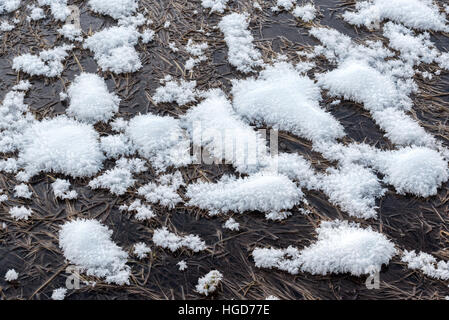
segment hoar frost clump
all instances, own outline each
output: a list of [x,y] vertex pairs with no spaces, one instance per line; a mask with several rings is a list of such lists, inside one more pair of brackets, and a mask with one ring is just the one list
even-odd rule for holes
[[401,261],[407,263],[407,266],[409,269],[420,270],[426,275],[435,279],[448,280],[449,278],[449,263],[442,260],[438,262],[435,257],[429,254],[422,252],[416,253],[414,250],[410,251],[405,250],[402,255]]
[[274,211],[281,211],[290,209],[302,201],[303,194],[297,186],[285,176],[267,173],[258,173],[245,178],[238,179],[230,176],[225,176],[216,183],[204,183],[204,182],[188,185],[186,195],[190,200],[188,204],[199,208],[208,210],[210,215],[222,213],[226,213],[230,211],[242,213],[246,211],[259,211],[268,213]]
[[222,280],[223,278],[223,274],[216,270],[212,270],[207,274],[199,279],[196,287],[196,291],[199,293],[207,296],[215,291]]
[[55,198],[66,199],[73,199],[77,198],[78,194],[75,190],[69,190],[71,185],[69,181],[67,180],[60,179],[56,179],[51,185],[52,188],[55,196]]
[[106,122],[118,111],[120,99],[114,94],[109,92],[104,80],[95,74],[83,73],[76,77],[68,89],[67,92],[70,99],[70,104],[66,111],[68,115],[75,117],[78,120],[88,123],[95,123],[99,121]]
[[444,31],[449,30],[445,16],[439,12],[439,8],[433,0],[370,0],[366,1],[356,1],[356,12],[344,12],[343,17],[348,23],[359,26],[365,25],[368,28],[378,28],[380,23],[384,20],[388,19],[403,24],[408,27],[425,30]]
[[12,12],[16,10],[20,7],[21,3],[21,1],[19,0],[0,0],[0,14],[8,13]]
[[115,244],[111,239],[112,231],[96,220],[77,219],[73,221],[67,222],[62,226],[59,235],[59,246],[63,251],[65,258],[82,269],[89,276],[104,277],[107,283],[115,283],[119,285],[129,284],[130,268],[126,265],[128,254]]
[[94,52],[94,57],[100,67],[103,71],[110,71],[118,74],[130,72],[134,72],[140,69],[142,65],[138,54],[134,47],[138,42],[140,34],[133,26],[114,26],[98,32],[87,38],[84,42],[84,48],[88,49]]
[[153,242],[158,246],[169,249],[173,252],[183,247],[185,247],[191,250],[196,253],[202,251],[206,249],[206,245],[204,241],[198,236],[192,234],[184,236],[179,236],[174,233],[169,231],[166,227],[162,227],[162,228],[154,230],[153,238]]
[[88,2],[89,6],[94,12],[105,15],[108,15],[115,19],[118,19],[127,16],[132,15],[137,10],[138,6],[138,0],[89,0]]
[[317,12],[317,10],[313,4],[309,3],[303,6],[296,6],[292,13],[295,17],[299,18],[305,22],[309,22],[315,19]]
[[16,220],[28,220],[31,215],[32,215],[32,211],[29,209],[23,206],[18,207],[17,205],[16,207],[12,207],[9,211],[10,215]]
[[246,73],[253,71],[254,67],[261,66],[263,63],[260,52],[256,49],[252,43],[254,39],[249,30],[248,16],[244,14],[233,13],[224,17],[219,24],[220,30],[224,33],[224,37],[228,47],[228,59],[231,65],[235,66],[240,71]]
[[253,78],[242,80],[234,80],[232,89],[234,108],[236,112],[253,123],[270,125],[308,139],[312,141],[321,140],[334,140],[344,136],[344,130],[340,123],[330,114],[321,109],[319,105],[321,98],[320,90],[309,77],[300,76],[296,71],[293,66],[285,62],[281,62],[269,67],[262,71],[257,79]]
[[52,119],[45,119],[32,125],[24,131],[20,139],[18,162],[21,163],[25,171],[23,178],[31,177],[37,174],[41,171],[59,173],[70,175],[73,177],[88,177],[97,173],[102,167],[104,156],[99,147],[98,134],[92,126],[69,119],[64,116],[60,116]]
[[290,247],[286,249],[258,248],[253,251],[253,256],[257,267],[266,268],[276,268],[296,275],[299,271],[325,275],[329,273],[348,273],[357,276],[379,272],[383,264],[388,264],[391,258],[396,254],[396,250],[393,244],[385,236],[370,229],[363,229],[357,224],[337,220],[332,222],[322,222],[319,228],[317,229],[318,237],[317,241],[313,244],[300,251],[294,247]]
[[71,12],[67,4],[67,0],[38,0],[38,4],[41,6],[49,6],[52,14],[55,19],[61,21],[65,21],[70,14]]
[[146,258],[151,251],[151,247],[150,249],[145,243],[141,242],[134,244],[134,249],[133,251],[136,256],[140,259],[142,259]]
[[150,161],[154,168],[161,171],[170,166],[179,167],[191,163],[190,150],[190,142],[185,135],[181,128],[178,120],[168,116],[163,117],[149,114],[136,116],[130,120],[126,130],[126,134],[130,139],[138,151],[139,154]]
[[156,104],[163,103],[169,103],[176,102],[180,107],[188,103],[196,101],[196,97],[198,93],[196,89],[196,81],[186,81],[182,79],[179,81],[168,81],[162,86],[156,89],[156,93],[152,98]]
[[211,9],[210,10],[211,13],[216,12],[223,13],[229,0],[202,0],[201,5],[205,8]]
[[26,54],[21,55],[13,59],[13,63],[12,68],[16,71],[22,71],[31,75],[43,75],[47,77],[55,77],[60,76],[63,71],[64,67],[62,63],[68,55],[68,51],[73,50],[73,45],[61,45],[63,46],[56,47],[52,49],[42,51],[38,55]]
[[60,287],[62,288],[60,288],[54,289],[52,293],[51,299],[54,300],[64,300],[68,289]]
[[9,282],[10,282],[14,281],[18,279],[18,273],[13,269],[11,269],[7,271],[5,275],[5,280]]
[[267,152],[266,140],[256,131],[241,119],[234,111],[231,105],[221,90],[213,90],[203,95],[207,98],[195,107],[191,108],[181,119],[182,124],[187,130],[192,138],[194,146],[203,146],[214,159],[223,160],[227,163],[233,164],[237,171],[244,173],[249,173],[256,172],[266,165],[268,153]]

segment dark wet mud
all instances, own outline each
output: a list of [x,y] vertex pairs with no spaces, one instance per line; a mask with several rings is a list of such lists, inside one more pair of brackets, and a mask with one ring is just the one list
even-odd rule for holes
[[[256,268],[250,254],[256,246],[286,247],[292,245],[301,248],[313,242],[316,236],[314,230],[322,220],[341,219],[355,221],[384,233],[401,249],[425,251],[445,260],[449,260],[449,184],[443,185],[436,196],[425,199],[398,195],[391,189],[379,202],[379,219],[366,221],[355,219],[330,204],[326,196],[318,192],[306,192],[310,214],[302,215],[296,207],[292,211],[293,215],[283,222],[267,222],[262,213],[254,212],[233,216],[241,225],[239,233],[222,228],[227,217],[208,217],[206,212],[181,205],[172,210],[154,206],[158,218],[150,222],[137,222],[130,214],[120,212],[117,207],[132,200],[133,192],[117,197],[103,191],[89,189],[85,179],[69,179],[80,196],[76,201],[55,200],[50,185],[59,175],[42,173],[31,180],[33,194],[32,200],[18,200],[12,197],[14,185],[18,184],[13,175],[0,174],[0,188],[8,192],[10,200],[0,205],[0,223],[5,222],[9,228],[0,232],[0,299],[49,299],[54,288],[65,286],[67,262],[58,246],[58,230],[64,222],[75,217],[96,218],[113,230],[113,240],[130,253],[129,265],[132,269],[131,285],[121,287],[107,284],[81,275],[82,279],[98,281],[95,287],[84,285],[78,290],[69,290],[67,299],[205,299],[193,291],[198,279],[213,268],[223,272],[224,280],[217,293],[206,299],[263,299],[271,294],[283,299],[440,299],[449,294],[448,282],[428,278],[419,272],[409,271],[397,256],[380,273],[380,289],[370,290],[365,287],[365,278],[346,275],[315,276],[304,273],[294,276],[283,272]],[[176,78],[195,79],[200,89],[219,87],[229,93],[230,79],[243,77],[226,62],[227,49],[219,30],[213,29],[222,16],[205,14],[193,15],[194,10],[201,12],[200,0],[142,0],[140,6],[147,8],[157,35],[154,42],[136,46],[144,67],[137,73],[119,76],[98,71],[107,81],[108,87],[121,97],[120,114],[127,119],[139,113],[179,116],[189,108],[172,104],[155,105],[151,100],[161,78],[168,74]],[[25,100],[39,119],[64,113],[67,105],[59,100],[59,93],[80,71],[97,72],[97,66],[89,51],[77,48],[66,61],[64,73],[57,80],[18,74],[11,69],[12,59],[19,54],[39,51],[64,43],[56,31],[55,22],[51,19],[29,24],[22,15],[21,25],[12,31],[4,34],[0,44],[0,94],[1,98],[19,79],[29,79],[33,86]],[[296,52],[318,42],[307,35],[309,26],[301,24],[289,13],[272,14],[269,9],[275,1],[264,1],[264,14],[254,11],[251,0],[231,1],[231,10],[251,13],[251,29],[257,45],[267,62],[281,52],[294,61],[299,61]],[[445,74],[430,82],[417,79],[423,94],[415,98],[414,115],[426,129],[449,147],[449,131],[447,124],[449,113],[449,76]],[[347,101],[338,106],[330,106],[331,100],[324,96],[324,105],[342,123],[348,135],[345,141],[362,141],[386,149],[394,148],[360,105]],[[133,244],[141,241],[152,245],[152,229],[167,225],[171,231],[198,234],[209,246],[205,252],[194,254],[184,250],[173,253],[154,247],[151,259],[135,260],[131,253]],[[354,4],[330,0],[314,0],[323,15],[315,22],[333,27],[351,36],[362,39],[374,35],[366,30],[352,28],[337,16]],[[167,42],[175,42],[179,48],[190,38],[199,41],[206,39],[205,34],[197,31],[202,28],[211,34],[206,38],[209,44],[208,63],[201,64],[192,74],[184,72],[183,64],[189,58],[184,52],[172,53]],[[324,169],[331,164],[312,151],[310,142],[281,131],[279,138],[280,151],[297,152],[305,156],[319,169]],[[181,170],[187,183],[206,178],[214,182],[224,174],[235,174],[229,165],[192,165]],[[111,19],[96,15],[89,11],[84,1],[68,1],[81,8],[81,26],[86,35],[116,23]],[[9,207],[26,204],[34,210],[33,218],[25,222],[15,222],[8,214]],[[20,273],[18,283],[8,284],[2,276],[12,267]],[[139,176],[135,189],[157,177],[152,169]],[[440,34],[433,39],[441,50],[449,48],[449,38]],[[189,268],[181,273],[175,263],[185,259]],[[97,130],[105,135],[111,131],[107,125],[96,125]],[[166,20],[173,21],[169,31],[162,28]],[[104,168],[110,168],[115,164],[108,160]]]

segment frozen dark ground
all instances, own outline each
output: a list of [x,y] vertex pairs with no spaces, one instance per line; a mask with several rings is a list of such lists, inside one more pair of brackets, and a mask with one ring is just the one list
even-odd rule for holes
[[[212,299],[263,299],[271,294],[283,299],[440,299],[449,294],[448,282],[432,279],[419,272],[409,271],[397,256],[380,273],[380,289],[370,290],[365,287],[365,278],[345,275],[314,276],[304,273],[294,276],[283,272],[256,268],[250,254],[255,246],[285,247],[292,245],[302,248],[315,240],[314,230],[320,221],[339,218],[358,222],[384,233],[403,249],[424,251],[444,260],[449,260],[449,184],[444,184],[437,195],[426,199],[398,195],[391,189],[379,203],[379,219],[366,221],[354,219],[330,204],[324,194],[313,192],[306,193],[312,214],[305,216],[294,209],[291,217],[280,223],[267,221],[262,214],[256,212],[235,216],[241,226],[239,233],[223,229],[224,217],[208,217],[206,212],[194,208],[179,206],[172,210],[155,207],[158,217],[155,221],[142,223],[132,219],[130,214],[119,212],[118,206],[130,200],[132,193],[117,198],[105,191],[93,190],[87,187],[88,180],[70,179],[80,196],[76,201],[55,200],[49,185],[59,175],[41,174],[32,179],[33,198],[27,201],[11,198],[0,206],[0,223],[5,222],[9,228],[0,232],[0,275],[14,267],[20,274],[18,283],[10,284],[0,277],[0,294],[2,299],[49,299],[54,289],[65,285],[67,264],[58,246],[57,231],[69,217],[97,218],[114,231],[113,241],[130,253],[134,243],[141,241],[151,244],[152,229],[163,225],[187,233],[198,234],[209,246],[208,250],[195,254],[184,251],[173,253],[154,247],[151,259],[139,261],[130,256],[129,264],[132,269],[131,285],[122,287],[99,282],[95,287],[83,286],[78,290],[70,290],[66,299],[202,299],[194,290],[198,278],[212,269],[220,270],[224,276],[223,284]],[[227,49],[220,31],[212,29],[221,16],[202,14],[195,18],[191,14],[194,9],[201,10],[200,1],[176,0],[142,0],[140,4],[149,10],[157,34],[154,42],[137,46],[144,67],[137,73],[119,76],[103,72],[109,88],[121,96],[120,113],[126,119],[139,112],[174,116],[184,113],[188,107],[181,108],[173,104],[155,106],[149,98],[159,85],[159,80],[167,74],[197,80],[199,89],[220,87],[229,92],[230,78],[241,77],[226,61]],[[20,53],[35,52],[65,42],[57,34],[54,21],[49,18],[31,25],[19,14],[21,22],[17,28],[3,35],[0,46],[0,93],[2,97],[19,79],[30,79],[33,86],[25,99],[38,118],[64,113],[67,105],[59,101],[59,91],[81,71],[97,72],[97,66],[89,51],[76,49],[66,61],[65,71],[59,79],[49,79],[18,74],[11,69],[12,59]],[[274,15],[267,9],[262,16],[253,10],[250,1],[231,1],[231,10],[252,12],[251,28],[258,47],[267,59],[273,58],[275,53],[283,52],[293,61],[298,58],[294,51],[317,42],[307,35],[307,28],[287,13]],[[449,75],[445,74],[430,82],[417,81],[425,94],[415,97],[414,112],[425,128],[448,146],[449,130],[446,124],[449,114]],[[343,125],[352,141],[362,141],[388,149],[391,145],[363,109],[353,102],[345,102],[336,108],[327,108]],[[170,52],[168,41],[184,45],[190,37],[200,42],[204,35],[195,30],[202,28],[210,33],[208,55],[210,63],[203,64],[192,74],[184,74],[181,66],[189,56]],[[352,36],[363,38],[375,36],[364,29],[354,29],[337,16],[354,4],[328,0],[315,0],[323,15],[315,22],[328,25]],[[280,151],[299,152],[321,169],[329,164],[313,151],[308,141],[280,132]],[[231,166],[192,165],[181,170],[188,183],[205,176],[212,181],[219,179],[223,173],[233,173]],[[81,8],[81,24],[84,32],[89,33],[114,24],[114,20],[93,14],[82,1],[68,1]],[[34,210],[34,218],[25,222],[16,222],[8,215],[8,207],[25,204]],[[12,175],[0,174],[0,188],[11,194],[17,182]],[[433,39],[441,50],[449,48],[449,38],[440,34]],[[136,188],[155,178],[151,170],[140,175]],[[176,263],[183,259],[188,262],[189,267],[184,273],[178,270]],[[107,125],[96,125],[97,131],[104,133],[111,131]],[[173,22],[168,32],[161,27],[167,19]],[[266,1],[265,10],[272,5],[271,1]]]

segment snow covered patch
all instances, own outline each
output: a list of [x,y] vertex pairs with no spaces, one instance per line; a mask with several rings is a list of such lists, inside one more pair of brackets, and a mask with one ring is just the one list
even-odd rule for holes
[[449,263],[443,260],[439,261],[433,256],[429,254],[422,252],[416,253],[414,250],[410,251],[405,250],[402,255],[401,261],[407,263],[407,268],[414,270],[418,270],[422,271],[426,275],[435,279],[448,280],[449,278]]
[[6,21],[2,21],[2,23],[0,25],[0,31],[5,32],[13,30],[15,28],[14,24],[10,24],[10,23]]
[[222,273],[216,270],[213,270],[209,272],[209,273],[202,277],[198,279],[198,283],[196,286],[196,291],[199,293],[207,296],[212,293],[215,292],[223,277]]
[[134,72],[140,69],[142,66],[139,56],[134,47],[138,42],[141,35],[133,26],[114,26],[98,32],[87,38],[84,42],[84,48],[88,49],[94,52],[94,57],[100,67],[103,71],[110,71],[118,74],[130,72]]
[[222,18],[221,22],[219,24],[219,28],[224,34],[224,38],[227,44],[229,50],[228,53],[228,57],[229,63],[235,67],[240,71],[246,73],[253,71],[254,68],[262,65],[263,63],[260,52],[256,49],[252,43],[254,39],[249,30],[248,29],[249,23],[247,14],[232,13]]
[[323,140],[334,140],[345,135],[343,128],[333,116],[320,108],[319,103],[321,96],[319,87],[307,77],[299,75],[292,65],[284,62],[280,62],[263,70],[257,79],[253,78],[242,80],[234,80],[232,89],[234,108],[236,112],[250,121],[259,125],[266,124],[308,139],[312,141]]
[[27,53],[14,58],[12,68],[16,71],[22,71],[31,75],[42,75],[48,77],[55,77],[60,76],[63,71],[64,67],[62,63],[68,55],[68,51],[73,50],[73,45],[68,45],[64,45],[40,52],[38,55],[34,55]]
[[59,245],[63,252],[66,259],[80,267],[89,276],[104,277],[107,283],[114,283],[120,285],[129,284],[130,268],[126,265],[128,254],[124,251],[111,240],[112,231],[96,220],[77,219],[66,223],[62,226],[59,235]]
[[229,1],[230,0],[202,0],[201,4],[203,7],[204,8],[210,9],[210,11],[211,13],[216,12],[223,13],[226,8],[226,6]]
[[88,3],[92,11],[100,14],[107,15],[111,16],[112,18],[117,19],[121,18],[124,16],[129,16],[136,12],[138,5],[138,0],[89,0]]
[[67,90],[68,95],[70,98],[70,104],[66,111],[68,115],[75,117],[76,119],[87,123],[106,122],[119,110],[120,99],[113,93],[109,92],[104,79],[95,74],[87,73],[82,73],[77,76]]
[[274,211],[288,210],[302,201],[303,194],[299,188],[291,181],[287,177],[270,173],[258,173],[241,179],[229,176],[225,176],[216,183],[208,183],[202,182],[188,185],[186,195],[191,200],[187,203],[192,206],[196,206],[202,209],[208,210],[210,215],[220,214],[218,213],[237,212],[242,213],[248,211],[258,211],[268,213]]
[[291,273],[292,274],[298,274],[301,263],[299,257],[300,253],[298,249],[290,246],[285,249],[263,248],[255,248],[252,253],[253,258],[255,262],[255,266],[259,268],[265,268],[270,269],[274,268]]
[[31,215],[32,215],[32,211],[29,209],[23,206],[18,207],[17,205],[16,207],[12,207],[9,211],[11,217],[18,221],[19,220],[28,220]]
[[343,15],[344,20],[351,24],[359,26],[365,25],[368,28],[378,28],[381,22],[388,19],[405,25],[412,28],[424,30],[444,31],[448,31],[447,21],[444,14],[440,13],[438,7],[433,0],[369,0],[367,1],[356,1],[356,12],[345,12]]
[[169,249],[174,252],[183,247],[185,247],[191,250],[196,253],[202,251],[206,249],[206,244],[199,236],[190,234],[191,235],[179,236],[174,233],[170,232],[166,227],[162,227],[162,228],[154,230],[153,238],[153,242],[158,246],[164,248]]
[[126,134],[130,139],[141,156],[147,158],[152,164],[154,168],[160,171],[165,170],[168,166],[180,167],[191,163],[190,148],[190,142],[181,128],[178,120],[168,116],[163,117],[149,114],[136,116],[130,120],[126,130]]
[[52,119],[45,119],[39,122],[36,122],[26,129],[21,137],[18,161],[23,167],[27,176],[31,177],[40,172],[40,171],[60,173],[77,177],[88,177],[97,173],[102,167],[104,156],[99,147],[98,134],[91,125],[83,124],[73,120],[69,119],[64,116],[60,116]]
[[78,194],[75,190],[69,190],[71,185],[69,181],[67,180],[60,179],[56,179],[51,185],[52,188],[55,196],[55,198],[66,199],[73,199],[77,198]]
[[14,281],[18,279],[18,274],[14,269],[10,269],[6,272],[5,276],[5,280],[9,282],[10,282]]

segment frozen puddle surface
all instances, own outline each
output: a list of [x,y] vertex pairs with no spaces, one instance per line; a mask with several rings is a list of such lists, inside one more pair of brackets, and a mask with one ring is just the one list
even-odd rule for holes
[[[434,38],[448,36],[447,8],[432,0],[361,0],[332,17],[350,28],[359,27],[363,36],[354,38],[326,24],[328,7],[293,1],[258,2],[238,9],[228,0],[206,0],[188,6],[196,20],[203,19],[203,27],[193,25],[188,37],[174,37],[186,25],[175,19],[160,20],[146,2],[135,0],[89,0],[78,9],[63,1],[0,1],[1,35],[8,44],[9,33],[21,36],[24,25],[45,27],[56,35],[42,45],[10,49],[9,74],[15,75],[4,92],[0,109],[0,170],[4,184],[0,192],[3,229],[32,227],[46,220],[59,235],[53,240],[60,264],[69,263],[80,269],[88,286],[107,283],[108,288],[152,283],[152,278],[141,279],[142,263],[189,276],[189,296],[221,294],[230,273],[219,264],[204,270],[189,267],[219,249],[222,256],[245,255],[252,267],[293,274],[372,276],[392,263],[442,281],[449,279],[447,262],[421,250],[421,243],[409,243],[406,248],[388,223],[390,212],[381,206],[383,199],[393,196],[421,202],[441,200],[449,178],[447,141],[441,121],[432,123],[421,117],[422,99],[440,96],[432,87],[449,69],[449,55]],[[280,13],[295,22],[298,32],[306,32],[315,45],[299,48],[285,42],[287,55],[268,47],[256,30],[268,15],[276,17]],[[355,114],[369,119],[385,143],[374,143],[369,139],[353,139],[354,131],[367,132],[358,122],[349,124],[340,115],[342,105],[351,105]],[[257,240],[245,244],[247,252],[226,251],[221,243],[250,232],[262,235]],[[277,226],[295,232],[275,245],[268,240]],[[100,196],[108,206],[97,216],[89,203]],[[61,299],[75,292],[54,286],[53,299]],[[195,219],[192,223],[176,224],[171,219],[181,214]],[[51,203],[63,207],[64,215],[42,208]],[[322,210],[313,200],[319,195],[333,212]],[[293,149],[279,143],[279,136],[302,146]],[[44,111],[34,105],[35,98],[48,100]],[[85,17],[90,16],[103,23],[92,29]],[[43,97],[42,82],[52,90],[51,97]],[[209,80],[218,69],[229,70],[225,75]],[[206,222],[218,225],[216,234],[205,228]],[[449,107],[429,99],[435,110]],[[303,234],[296,219],[311,227]],[[442,208],[432,206],[444,224]],[[141,81],[146,84],[135,90],[134,84]],[[133,224],[132,231],[120,227]],[[139,103],[128,103],[137,96]],[[309,244],[295,239],[309,239]]]

